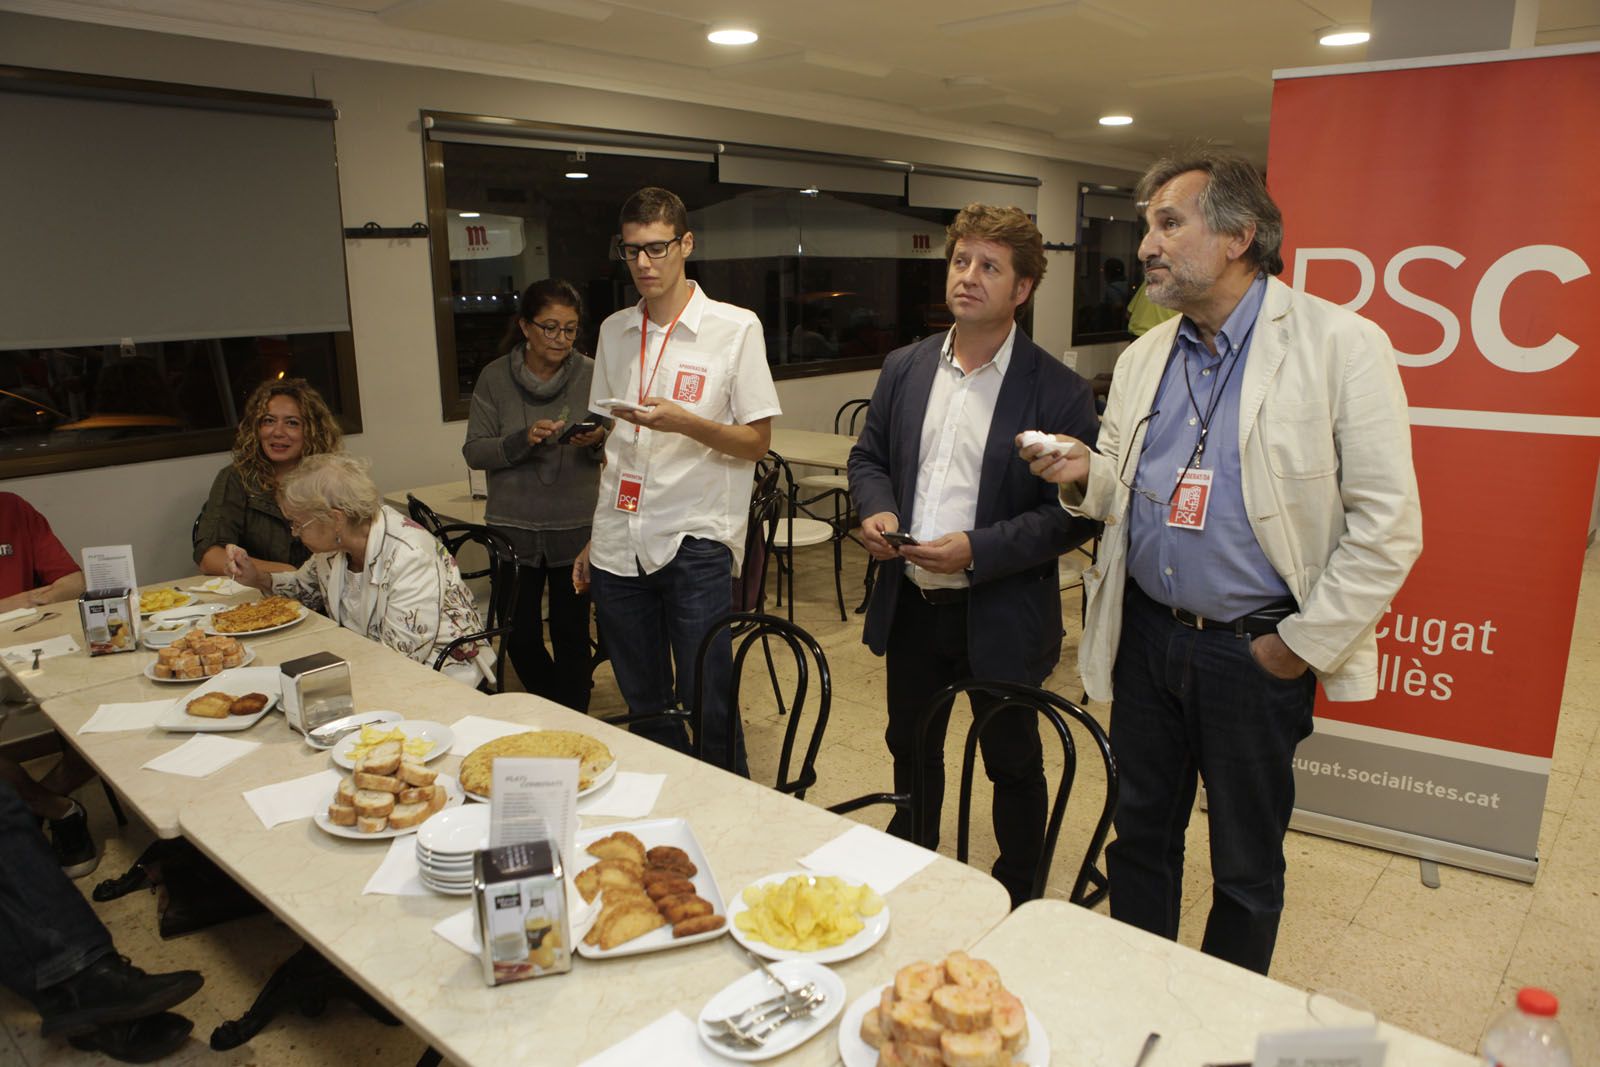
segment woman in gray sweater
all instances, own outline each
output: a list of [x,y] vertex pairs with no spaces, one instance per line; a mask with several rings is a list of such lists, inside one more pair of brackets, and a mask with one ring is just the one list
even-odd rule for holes
[[[572,563],[589,538],[608,424],[602,419],[598,427],[563,438],[563,428],[585,420],[594,362],[574,348],[581,319],[581,297],[568,282],[548,278],[528,286],[503,348],[510,351],[483,369],[474,390],[463,454],[469,467],[487,471],[486,523],[512,541],[522,566],[512,631],[506,650],[527,691],[581,711],[588,709],[590,688],[589,599],[571,585]],[[550,653],[544,645],[541,602],[546,586],[550,593]]]

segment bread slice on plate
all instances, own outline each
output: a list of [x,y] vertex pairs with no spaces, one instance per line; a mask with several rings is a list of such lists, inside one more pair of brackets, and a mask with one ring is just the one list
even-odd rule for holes
[[329,805],[328,816],[330,823],[340,826],[352,827],[357,824],[358,815],[355,806],[334,803]]
[[186,706],[187,714],[194,716],[213,719],[224,719],[228,717],[230,707],[235,699],[231,694],[213,691],[190,700]]
[[423,802],[396,805],[388,816],[389,827],[396,829],[408,829],[419,825],[434,813],[427,803]]
[[360,815],[368,817],[385,818],[395,809],[395,795],[385,791],[359,789],[355,795],[353,805]]
[[376,817],[358,816],[357,823],[357,829],[363,833],[381,833],[388,827],[387,819],[383,817]]
[[423,787],[433,785],[437,776],[437,772],[427,769],[420,763],[407,760],[399,766],[399,776],[407,784],[414,787]]
[[373,775],[394,776],[401,764],[403,753],[401,741],[395,740],[385,742],[376,746],[357,762],[356,770]]
[[354,782],[360,789],[386,792],[392,794],[399,794],[406,786],[400,778],[357,770],[354,774]]

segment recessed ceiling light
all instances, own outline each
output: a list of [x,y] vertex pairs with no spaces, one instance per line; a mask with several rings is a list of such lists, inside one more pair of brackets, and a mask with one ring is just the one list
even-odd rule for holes
[[476,218],[480,217],[480,212],[471,212],[463,211],[458,213],[460,218]]
[[587,179],[589,176],[588,172],[580,170],[571,170],[566,172],[564,176],[568,179],[577,180]]
[[746,28],[736,27],[725,27],[714,29],[707,33],[707,38],[711,43],[728,46],[739,46],[753,44],[759,39],[759,35],[754,31]]
[[1134,121],[1132,116],[1120,114],[1108,114],[1100,117],[1098,121],[1100,125],[1107,126],[1124,126],[1131,125]]
[[1317,34],[1319,44],[1331,47],[1351,46],[1368,42],[1371,36],[1370,31],[1352,26],[1334,26],[1319,30]]

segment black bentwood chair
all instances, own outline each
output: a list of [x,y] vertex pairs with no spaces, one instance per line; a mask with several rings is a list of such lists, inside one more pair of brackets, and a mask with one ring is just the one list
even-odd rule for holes
[[[1092,741],[1103,763],[1106,786],[1100,813],[1079,865],[1068,900],[1090,908],[1107,895],[1106,878],[1096,865],[1108,835],[1118,794],[1118,772],[1106,731],[1086,711],[1066,699],[1043,689],[1018,683],[969,680],[947,687],[934,699],[920,729],[918,741],[919,756],[929,742],[927,733],[933,710],[961,695],[988,699],[988,706],[975,712],[964,743],[958,811],[957,859],[968,863],[974,769],[980,735],[993,718],[1009,708],[1030,711],[1048,721],[1061,741],[1063,766],[1047,824],[1044,845],[1028,899],[1039,899],[1044,893],[1078,767],[1077,746],[1068,723],[1075,723]],[[918,826],[919,836],[931,828]]]
[[477,570],[460,569],[463,581],[487,577],[489,581],[488,605],[481,606],[485,629],[456,638],[441,650],[432,666],[439,671],[456,650],[487,640],[497,650],[493,693],[503,693],[507,658],[504,647],[505,637],[511,633],[515,601],[520,574],[518,556],[510,541],[503,535],[479,524],[457,523],[438,526],[432,533],[459,562],[461,550],[468,544],[478,545],[487,557],[487,565]]
[[408,515],[431,534],[437,536],[439,530],[444,524],[442,520],[431,507],[408,492],[406,496]]

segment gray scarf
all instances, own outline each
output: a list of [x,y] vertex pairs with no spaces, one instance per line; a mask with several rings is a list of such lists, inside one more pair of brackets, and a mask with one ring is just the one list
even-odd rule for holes
[[571,374],[574,361],[571,354],[576,350],[570,350],[568,356],[549,380],[541,380],[528,368],[526,360],[526,347],[521,348],[520,357],[513,362],[512,369],[513,378],[522,390],[528,394],[530,400],[537,403],[544,403],[558,396],[566,387]]

